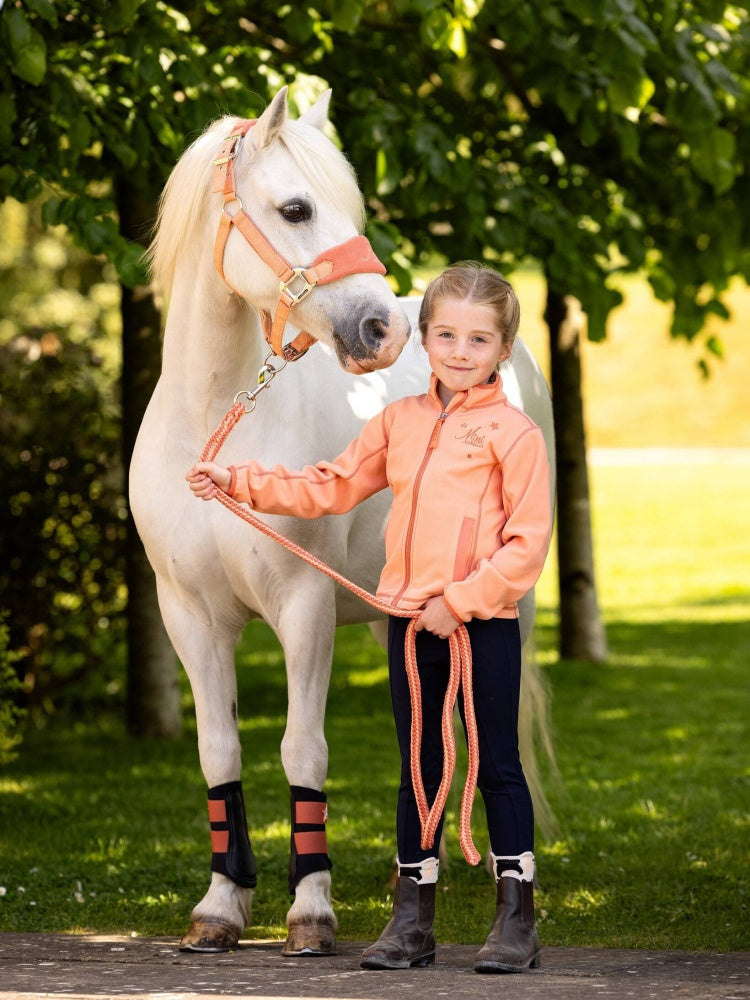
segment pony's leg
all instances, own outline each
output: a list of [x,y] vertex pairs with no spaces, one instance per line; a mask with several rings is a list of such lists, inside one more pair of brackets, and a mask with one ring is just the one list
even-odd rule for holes
[[381,618],[368,623],[369,628],[374,639],[381,647],[383,651],[387,651],[388,622],[388,618]]
[[[321,794],[328,769],[328,749],[324,734],[324,718],[332,655],[335,625],[332,594],[327,601],[315,601],[309,593],[305,607],[287,608],[279,629],[279,636],[285,651],[288,686],[288,707],[287,724],[281,747],[282,764],[292,791],[292,847],[290,867],[290,889],[296,897],[287,915],[288,936],[283,949],[284,956],[317,956],[334,954],[337,923],[330,901],[331,882],[325,837],[325,795]],[[313,842],[308,854],[301,838],[295,851],[295,826],[302,824]]]
[[[190,681],[195,703],[200,763],[209,791],[209,818],[214,819],[229,819],[229,823],[211,823],[213,827],[244,827],[239,837],[247,836],[240,786],[241,751],[237,725],[237,692],[234,653],[239,627],[234,631],[214,623],[210,628],[200,622],[195,610],[186,608],[161,591],[160,604],[166,627]],[[251,880],[244,878],[245,886],[224,874],[213,870],[209,890],[192,911],[192,923],[179,944],[183,950],[210,952],[226,951],[236,946],[249,920],[252,895]],[[217,816],[216,806],[222,807],[229,815]],[[217,856],[214,852],[212,868],[216,867]]]

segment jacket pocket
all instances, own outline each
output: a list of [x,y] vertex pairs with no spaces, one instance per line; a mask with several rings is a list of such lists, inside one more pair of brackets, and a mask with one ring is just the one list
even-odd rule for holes
[[456,548],[453,577],[454,582],[465,579],[469,574],[473,566],[475,545],[474,536],[476,520],[470,517],[464,517],[461,525]]

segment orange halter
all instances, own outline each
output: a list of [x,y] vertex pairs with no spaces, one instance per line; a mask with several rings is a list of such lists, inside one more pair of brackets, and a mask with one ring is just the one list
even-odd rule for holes
[[[354,273],[386,273],[386,269],[376,256],[366,236],[358,235],[320,254],[309,267],[295,267],[289,264],[266,239],[245,212],[236,191],[234,172],[234,165],[240,141],[254,124],[255,120],[246,120],[237,124],[223,143],[215,163],[216,169],[212,191],[222,193],[224,202],[214,250],[214,264],[221,278],[229,285],[224,274],[223,262],[226,244],[233,226],[237,228],[250,245],[280,280],[279,298],[273,319],[265,310],[261,312],[265,338],[274,354],[288,361],[299,360],[315,341],[314,336],[302,330],[289,345],[282,345],[283,332],[292,307],[305,298],[316,285],[325,284]],[[238,207],[231,215],[228,209],[233,203]]]

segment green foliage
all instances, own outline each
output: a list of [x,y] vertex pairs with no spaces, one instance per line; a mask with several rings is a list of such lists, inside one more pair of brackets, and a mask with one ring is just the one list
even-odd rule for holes
[[80,245],[93,254],[106,254],[114,263],[121,281],[129,286],[145,282],[141,245],[133,245],[119,233],[114,182],[119,175],[137,181],[154,202],[169,171],[186,142],[227,109],[241,114],[257,111],[270,86],[258,71],[265,55],[248,43],[246,32],[238,26],[240,5],[235,5],[232,31],[215,5],[195,5],[184,13],[155,0],[121,0],[117,3],[68,0],[62,4],[8,0],[0,16],[0,78],[2,92],[0,136],[4,139],[0,168],[0,199],[10,195],[21,201],[44,198],[46,223],[66,225]]
[[45,77],[47,51],[44,38],[32,25],[20,8],[9,8],[4,22],[4,26],[10,49],[10,67],[13,73],[21,79],[35,86],[39,85]]
[[116,349],[117,290],[102,266],[74,250],[59,232],[41,236],[38,219],[15,202],[0,206],[0,220],[6,240],[0,260],[0,296],[11,305],[11,316],[0,322],[0,455],[4,472],[0,484],[4,558],[0,570],[0,607],[8,609],[11,646],[17,653],[26,702],[37,720],[62,703],[77,705],[83,697],[93,705],[117,694],[122,685],[124,626],[124,546],[126,510],[123,495],[123,472],[119,457],[119,405],[114,389],[118,357]]
[[[440,3],[400,3],[396,15],[389,6],[364,2],[359,32],[324,55],[317,71],[335,86],[337,128],[359,171],[375,217],[399,226],[404,252],[420,261],[436,250],[448,259],[486,255],[508,270],[526,256],[541,262],[553,292],[578,296],[587,315],[589,337],[603,339],[609,314],[620,300],[611,278],[618,270],[646,271],[658,295],[674,303],[673,333],[694,338],[726,288],[729,276],[750,273],[747,213],[742,210],[748,196],[748,11],[730,4],[703,2],[677,9],[654,2],[592,4],[561,0],[555,3],[477,2],[468,18]],[[456,46],[452,21],[460,22],[461,45]],[[444,30],[426,30],[441,21]]]
[[293,98],[304,105],[328,83],[335,88],[334,123],[360,177],[371,211],[370,236],[389,252],[387,261],[403,292],[408,288],[410,266],[437,252],[449,258],[487,256],[508,270],[528,256],[542,263],[554,292],[578,296],[589,318],[589,335],[600,340],[618,296],[607,280],[616,270],[646,270],[658,295],[675,304],[673,333],[694,337],[735,273],[748,276],[748,119],[750,19],[742,6],[710,0],[679,6],[648,0],[603,3],[551,2],[407,0],[386,4],[372,0],[325,1],[316,9],[268,3],[180,4],[177,9],[157,0],[52,4],[45,0],[7,0],[0,35],[3,151],[0,161],[0,196],[49,198],[48,220],[68,225],[85,248],[109,254],[126,284],[144,280],[134,252],[117,230],[111,180],[133,175],[154,198],[183,145],[222,110],[254,115],[281,83],[294,82]]

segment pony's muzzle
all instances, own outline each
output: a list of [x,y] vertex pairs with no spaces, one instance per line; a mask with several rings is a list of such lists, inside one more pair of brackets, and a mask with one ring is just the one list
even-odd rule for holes
[[348,338],[343,330],[341,335],[334,335],[339,360],[343,368],[351,372],[359,374],[388,367],[396,360],[407,341],[410,331],[410,325],[405,315],[399,308],[390,312],[380,311],[364,312]]

